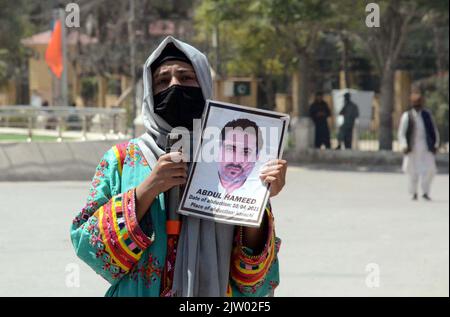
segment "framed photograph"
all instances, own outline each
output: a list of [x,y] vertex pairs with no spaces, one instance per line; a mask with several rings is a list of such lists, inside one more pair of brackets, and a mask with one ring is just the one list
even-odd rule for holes
[[281,159],[290,117],[286,114],[215,101],[208,99],[203,117],[200,143],[196,151],[182,198],[178,210],[179,214],[209,219],[217,222],[254,227],[258,227],[261,223],[269,196],[269,190],[268,185],[262,182],[259,176],[262,168],[269,164],[273,159]]

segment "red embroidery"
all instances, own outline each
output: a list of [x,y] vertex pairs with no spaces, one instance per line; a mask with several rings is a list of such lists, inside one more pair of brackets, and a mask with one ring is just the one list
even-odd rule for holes
[[144,282],[145,287],[149,288],[152,284],[157,282],[159,277],[161,279],[162,269],[160,266],[160,262],[150,253],[145,261],[141,261],[132,269],[128,275],[128,277],[136,281],[140,277]]

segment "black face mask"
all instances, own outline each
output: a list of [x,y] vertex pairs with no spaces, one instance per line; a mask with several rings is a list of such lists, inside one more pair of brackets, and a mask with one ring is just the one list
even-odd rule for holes
[[174,128],[179,126],[184,127],[191,131],[193,130],[193,119],[200,119],[205,105],[205,101],[200,87],[174,85],[155,95],[154,96],[154,112],[163,118],[168,124]]

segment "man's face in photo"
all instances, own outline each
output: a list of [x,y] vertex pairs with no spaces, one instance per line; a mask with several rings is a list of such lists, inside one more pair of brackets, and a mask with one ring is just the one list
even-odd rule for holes
[[220,148],[219,173],[221,180],[226,183],[244,183],[245,181],[252,171],[258,159],[258,148],[256,132],[254,129],[249,128],[245,130],[238,128],[233,129],[231,128],[226,130],[224,138],[221,143]]

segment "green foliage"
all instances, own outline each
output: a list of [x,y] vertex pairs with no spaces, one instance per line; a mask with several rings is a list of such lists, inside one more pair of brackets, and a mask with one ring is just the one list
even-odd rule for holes
[[449,142],[449,80],[447,75],[447,77],[434,80],[434,81],[427,91],[426,96],[426,103],[427,107],[431,110],[434,115],[436,123],[437,124],[441,139],[441,142]]
[[[225,56],[223,61],[226,65],[226,69],[232,72],[247,73],[258,75],[262,73],[279,74],[283,71],[284,65],[293,66],[298,62],[297,54],[302,51],[312,51],[320,29],[320,25],[326,17],[331,15],[328,4],[324,1],[312,0],[297,1],[293,0],[252,0],[248,1],[238,0],[203,0],[197,9],[195,16],[200,39],[208,39],[208,35],[214,33],[214,28],[218,27],[222,40],[220,44],[221,56]],[[229,61],[227,57],[233,58]]]

